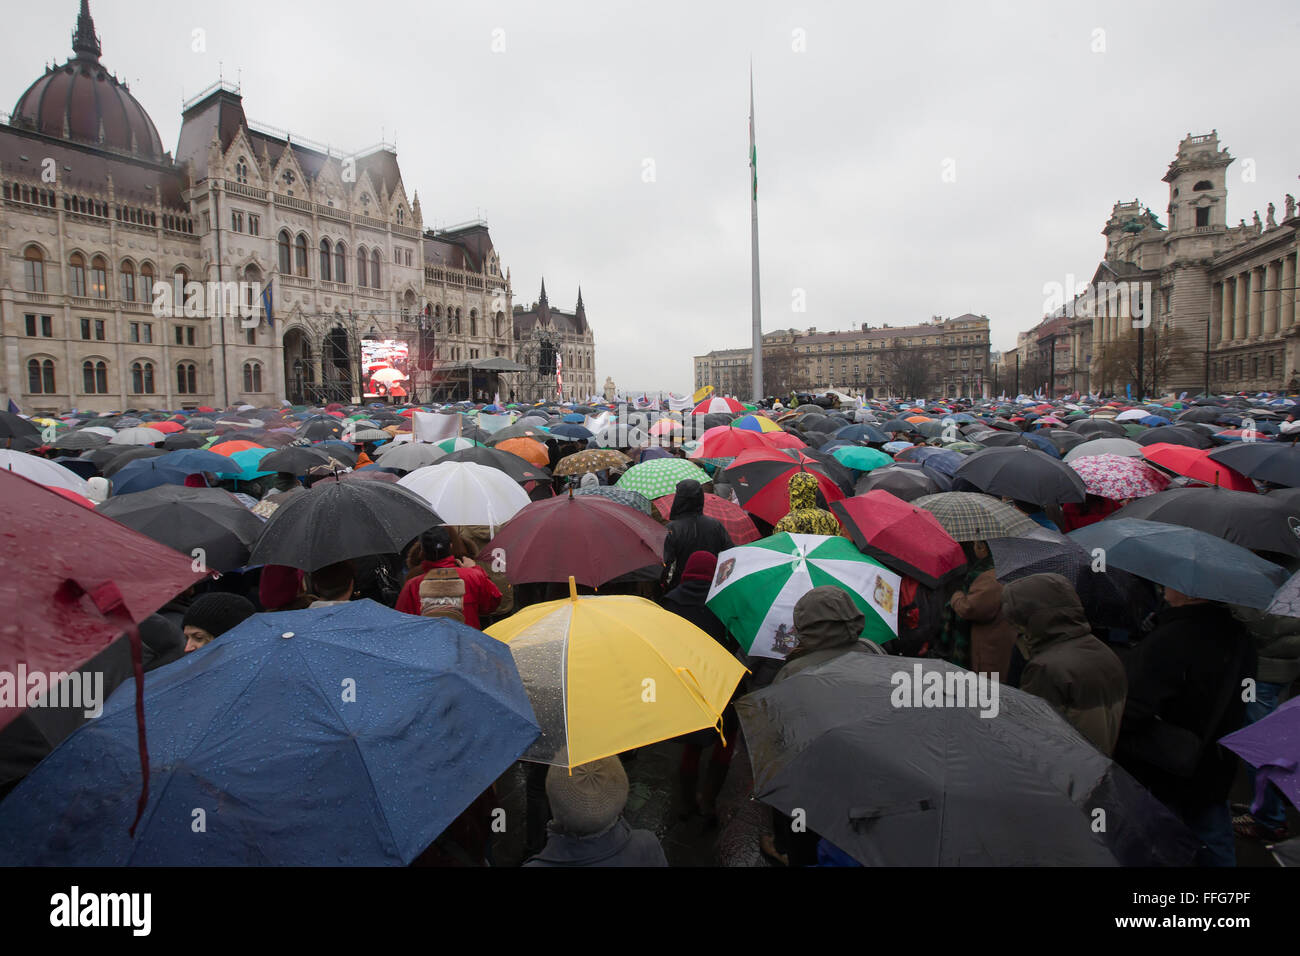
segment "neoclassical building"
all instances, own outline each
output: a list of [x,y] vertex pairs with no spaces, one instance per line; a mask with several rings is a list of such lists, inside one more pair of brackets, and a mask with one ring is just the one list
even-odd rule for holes
[[[483,221],[441,230],[425,230],[418,195],[407,191],[394,149],[384,144],[352,155],[248,123],[239,89],[221,82],[185,103],[176,154],[164,150],[155,125],[125,84],[107,71],[86,0],[82,0],[69,61],[48,69],[21,95],[0,134],[0,323],[3,339],[0,391],[29,414],[71,408],[106,410],[355,399],[361,392],[362,339],[409,342],[415,396],[422,399],[499,384],[473,374],[479,364],[509,365],[519,345],[510,279]],[[189,314],[180,306],[156,316],[155,292],[160,282],[181,290],[189,283],[248,282],[248,290],[270,286],[270,320],[258,300],[242,303],[253,316]],[[581,361],[595,365],[581,301],[577,307],[588,348]]]
[[[1110,297],[1109,305],[1077,299],[1045,320],[1033,333],[1042,356],[1055,355],[1055,392],[1092,391],[1124,392],[1129,382],[1107,358],[1111,350],[1132,352],[1136,335],[1135,318],[1144,323],[1143,355],[1165,355],[1155,387],[1161,393],[1252,391],[1300,388],[1300,309],[1296,298],[1297,256],[1300,251],[1300,211],[1293,196],[1287,194],[1281,214],[1271,202],[1262,218],[1256,210],[1251,220],[1228,224],[1228,169],[1235,160],[1219,143],[1217,132],[1185,136],[1163,179],[1168,185],[1167,227],[1137,201],[1116,203],[1104,228],[1107,252],[1092,276],[1093,291],[1107,287],[1139,290],[1140,308],[1127,296]],[[1117,365],[1136,368],[1135,359]]]

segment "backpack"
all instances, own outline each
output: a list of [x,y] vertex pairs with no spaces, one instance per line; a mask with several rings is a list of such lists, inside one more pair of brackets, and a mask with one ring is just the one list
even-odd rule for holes
[[428,617],[449,618],[461,623],[465,623],[464,608],[465,585],[456,568],[433,568],[422,579],[418,589],[421,609],[421,616]]

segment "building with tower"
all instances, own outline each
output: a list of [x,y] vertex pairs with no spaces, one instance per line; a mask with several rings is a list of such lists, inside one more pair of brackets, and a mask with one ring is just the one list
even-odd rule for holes
[[[526,308],[520,305],[514,307],[513,318],[516,362],[529,370],[519,374],[518,398],[530,400],[563,396],[564,400],[585,401],[598,393],[596,384],[594,335],[588,323],[580,287],[573,313],[553,307],[549,304],[543,277],[538,300]],[[557,370],[562,383],[557,385]]]
[[[102,47],[86,0],[81,1],[69,61],[45,69],[0,121],[0,403],[10,398],[29,414],[75,408],[92,411],[358,400],[373,395],[366,372],[371,354],[409,355],[405,393],[418,400],[507,390],[518,341],[511,280],[483,220],[437,231],[425,228],[419,196],[405,183],[394,147],[384,144],[349,153],[247,120],[240,89],[221,81],[185,103],[176,153],[167,152],[145,108],[101,62]],[[547,309],[544,297],[531,314],[566,352],[564,374],[573,391],[595,391],[591,334],[580,298],[574,314]],[[249,291],[269,288],[270,317],[257,299],[241,303],[254,319],[179,306],[188,284],[243,282]],[[177,290],[173,309],[160,315],[156,306],[160,284]]]
[[1137,201],[1115,203],[1102,232],[1107,242],[1104,257],[1094,271],[1088,289],[1045,318],[1033,334],[1045,367],[1050,359],[1055,371],[1054,394],[1088,391],[1123,394],[1137,383],[1139,329],[1141,341],[1143,390],[1149,393],[1257,391],[1300,388],[1300,316],[1296,295],[1300,216],[1294,196],[1287,194],[1281,215],[1273,204],[1232,226],[1228,208],[1229,169],[1235,161],[1213,132],[1185,137],[1162,180],[1168,184],[1167,226]]

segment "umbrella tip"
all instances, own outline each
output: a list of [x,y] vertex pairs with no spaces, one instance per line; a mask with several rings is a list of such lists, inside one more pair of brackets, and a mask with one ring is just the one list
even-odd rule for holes
[[573,576],[569,576],[568,581],[571,600],[576,601],[578,598],[575,579]]

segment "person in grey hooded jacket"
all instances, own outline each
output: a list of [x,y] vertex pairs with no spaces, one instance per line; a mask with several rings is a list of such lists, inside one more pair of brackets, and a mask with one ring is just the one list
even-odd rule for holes
[[860,639],[866,620],[865,615],[844,589],[831,585],[823,585],[812,589],[801,597],[793,609],[793,623],[798,643],[773,681],[779,682],[807,668],[836,658],[845,653],[885,654],[884,650],[871,641]]
[[1020,632],[1016,642],[1026,660],[1019,689],[1044,699],[1067,721],[1103,753],[1112,755],[1119,735],[1128,687],[1127,677],[1122,663],[1114,652],[1094,636],[1076,590],[1066,578],[1058,574],[1038,573],[1003,584],[1003,615]]

